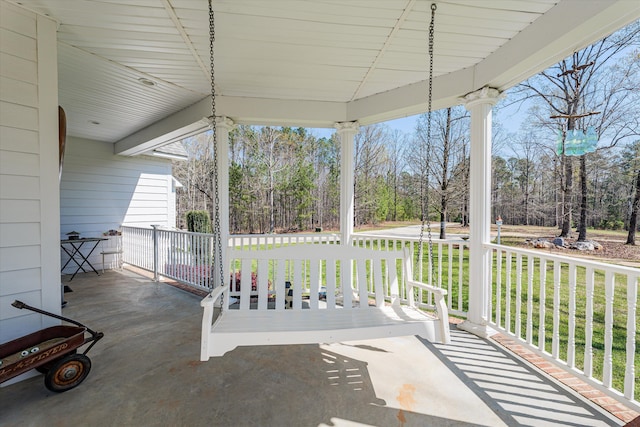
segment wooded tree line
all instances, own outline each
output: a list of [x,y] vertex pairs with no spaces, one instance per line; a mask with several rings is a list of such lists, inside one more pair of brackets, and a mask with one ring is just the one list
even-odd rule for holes
[[[637,23],[575,54],[513,89],[496,109],[498,119],[494,125],[492,210],[494,217],[501,216],[506,224],[558,226],[563,235],[577,226],[580,236],[589,227],[628,229],[637,216],[640,192],[640,52],[637,47],[639,30]],[[469,115],[461,106],[433,112],[431,116],[431,140],[427,140],[428,115],[420,115],[413,133],[394,131],[383,124],[362,127],[356,137],[354,155],[355,227],[386,221],[420,220],[427,205],[430,220],[468,224],[469,182]],[[229,151],[230,232],[235,233],[261,233],[339,228],[340,146],[336,133],[328,138],[318,138],[307,129],[246,126],[242,125],[231,131]],[[207,150],[212,136],[208,133],[184,141],[191,160],[174,164],[174,175],[185,187],[178,193],[178,218],[183,219],[187,210],[212,208],[211,160]],[[574,157],[557,150],[569,130],[594,128],[599,140],[597,151]],[[515,133],[507,134],[499,122],[510,119],[500,109],[515,104],[527,109],[527,125]]]
[[[337,137],[317,138],[304,129],[240,126],[230,134],[230,229],[232,233],[257,233],[313,230],[317,228],[334,229],[339,228],[340,152]],[[384,125],[365,126],[355,140],[355,225],[373,224],[383,221],[421,220],[421,202],[427,196],[426,189],[429,185],[428,200],[431,221],[440,221],[468,223],[469,142],[467,114],[461,107],[432,113],[433,144],[428,151],[422,138],[391,131]],[[493,160],[493,177],[492,206],[494,217],[501,215],[506,224],[561,226],[562,218],[561,193],[561,160],[549,148],[556,140],[545,140],[527,133],[517,141],[512,156],[494,155]],[[628,228],[640,170],[640,139],[619,150],[608,150],[589,154],[587,227],[621,229]],[[178,216],[183,219],[188,210],[212,208],[208,159],[201,157],[175,164],[175,176],[184,186],[178,194]],[[189,153],[201,153],[209,143],[207,135],[192,139],[187,145]],[[421,135],[427,116],[421,116],[416,135]],[[575,201],[581,196],[576,186],[571,196]],[[574,203],[576,218],[579,204]]]

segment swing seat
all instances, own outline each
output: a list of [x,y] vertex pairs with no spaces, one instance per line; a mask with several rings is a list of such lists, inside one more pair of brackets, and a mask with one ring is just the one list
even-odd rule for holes
[[[449,343],[448,311],[445,300],[446,290],[413,280],[411,253],[408,249],[383,251],[357,247],[327,244],[306,244],[287,246],[261,251],[229,249],[231,284],[215,288],[200,304],[205,309],[202,322],[201,360],[205,361],[212,357],[221,356],[239,346],[301,344],[315,344],[412,335],[417,335],[430,341]],[[437,316],[420,310],[414,297],[414,287],[432,294]],[[400,305],[400,291],[403,286],[408,304]],[[222,309],[215,317],[216,306]]]

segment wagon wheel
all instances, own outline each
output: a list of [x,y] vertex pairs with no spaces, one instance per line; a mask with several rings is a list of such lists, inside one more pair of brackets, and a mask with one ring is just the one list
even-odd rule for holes
[[91,362],[89,358],[82,354],[70,354],[54,362],[50,367],[45,376],[45,386],[50,390],[54,392],[63,392],[71,389],[79,385],[87,376],[91,368]]

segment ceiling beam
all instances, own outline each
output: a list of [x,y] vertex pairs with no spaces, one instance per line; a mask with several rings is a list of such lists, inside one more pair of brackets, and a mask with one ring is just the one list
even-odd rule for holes
[[209,71],[202,60],[185,29],[182,24],[169,0],[162,0],[165,9],[170,18],[174,24],[178,32],[181,36],[185,44],[198,64],[206,78],[210,81]]
[[177,141],[200,132],[207,128],[208,124],[207,118],[211,113],[211,104],[210,97],[206,97],[198,102],[159,121],[148,126],[143,129],[124,138],[114,144],[114,154],[130,156],[137,155],[169,143]]
[[[302,127],[333,127],[334,123],[347,120],[347,107],[345,103],[292,100],[284,100],[238,97],[217,96],[216,101],[216,115],[229,117],[238,124],[264,125]],[[203,131],[208,127],[207,118],[211,116],[211,97],[209,96],[196,103],[149,126],[115,143],[114,154],[131,156],[140,154],[169,143],[174,142]]]
[[397,33],[401,28],[408,16],[411,12],[417,0],[408,0],[408,2],[402,13],[396,22],[396,23],[385,40],[384,44],[378,52],[376,57],[358,86],[350,100],[352,101],[358,98],[359,94],[371,75],[376,69],[378,63],[382,58],[391,44]]

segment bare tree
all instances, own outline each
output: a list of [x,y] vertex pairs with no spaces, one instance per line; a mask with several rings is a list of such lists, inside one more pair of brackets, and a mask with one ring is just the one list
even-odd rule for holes
[[210,131],[186,139],[182,142],[189,157],[189,161],[173,161],[173,175],[183,186],[182,190],[178,193],[176,203],[177,201],[176,217],[178,227],[186,226],[185,219],[186,212],[193,210],[207,210],[212,207],[213,197],[211,193],[211,187],[210,183],[212,168],[212,163],[208,156],[208,148],[212,136]]
[[632,204],[629,226],[628,234],[626,244],[635,245],[635,240],[636,232],[638,225],[637,219],[640,208],[640,169],[638,169],[636,180],[635,193]]
[[385,147],[388,137],[388,129],[383,125],[378,124],[363,127],[360,132],[356,135],[354,143],[354,208],[355,216],[354,221],[356,226],[362,224],[375,222],[375,206],[377,202],[377,195],[376,191],[377,183],[377,178],[381,176],[382,172],[381,168],[386,160],[386,154]]
[[[539,122],[549,127],[562,128],[563,132],[586,128],[592,126],[596,129],[600,140],[608,140],[598,149],[611,148],[623,140],[637,134],[639,130],[629,128],[629,117],[621,117],[621,113],[627,114],[638,110],[635,106],[638,94],[637,86],[629,82],[638,81],[636,76],[629,78],[638,72],[632,61],[620,62],[625,49],[637,42],[640,35],[640,21],[580,51],[520,85],[519,90],[521,95],[533,97],[543,102],[551,113],[550,120],[538,116]],[[561,155],[563,208],[561,236],[568,236],[571,225],[573,185],[573,160],[563,151]],[[586,240],[587,204],[587,153],[580,157],[580,201],[579,240]]]
[[640,213],[640,140],[638,140],[628,146],[623,155],[626,160],[625,168],[626,168],[631,176],[635,175],[635,183],[632,198],[631,196],[629,223],[626,244],[635,245],[635,239],[638,226],[638,216]]
[[387,183],[391,192],[392,206],[391,218],[394,222],[398,220],[399,197],[400,185],[400,174],[403,169],[404,159],[404,153],[408,144],[407,137],[408,136],[397,130],[390,133],[387,144],[388,167],[387,178]]
[[437,211],[440,218],[440,239],[446,239],[446,223],[449,219],[449,209],[451,201],[460,188],[455,187],[456,183],[466,186],[459,176],[466,171],[458,165],[464,165],[466,158],[466,147],[468,143],[468,116],[466,110],[460,107],[453,107],[431,112],[431,129],[432,141],[427,141],[428,114],[424,114],[419,117],[416,132],[418,142],[428,152],[423,152],[424,156],[422,160],[428,169],[429,176],[433,179],[433,189],[438,199]]
[[535,135],[530,132],[516,139],[512,147],[514,156],[516,160],[513,164],[514,168],[513,172],[521,197],[521,206],[520,210],[522,218],[522,223],[529,226],[531,223],[532,215],[537,217],[538,210],[533,201],[537,185],[537,180],[535,179],[536,169],[536,161],[540,156],[539,144]]

